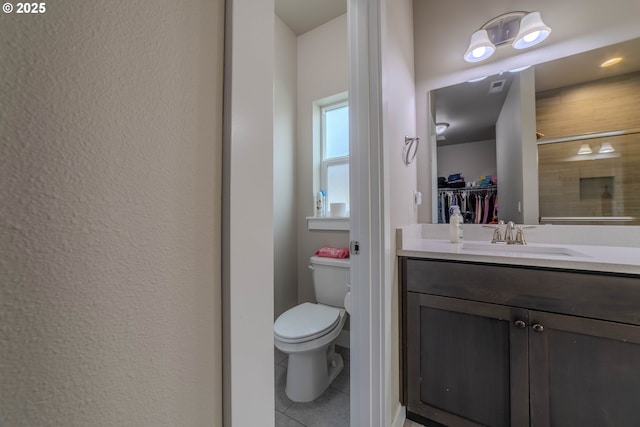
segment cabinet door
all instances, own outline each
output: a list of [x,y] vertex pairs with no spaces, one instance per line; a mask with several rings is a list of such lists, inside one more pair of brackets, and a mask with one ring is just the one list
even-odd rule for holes
[[448,426],[525,426],[529,424],[528,379],[528,341],[526,328],[528,311],[522,309],[417,293],[407,292],[407,403],[409,411]]
[[640,425],[640,326],[636,326],[605,321],[531,311],[530,350],[531,426],[564,426],[599,427],[612,426],[619,427]]

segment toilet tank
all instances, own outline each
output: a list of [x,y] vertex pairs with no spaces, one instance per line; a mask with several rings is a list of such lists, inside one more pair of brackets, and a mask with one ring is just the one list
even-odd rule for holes
[[350,279],[350,263],[349,259],[340,259],[314,256],[310,258],[310,267],[312,271],[312,280],[317,303],[343,308],[344,306],[344,299],[348,291],[348,286]]

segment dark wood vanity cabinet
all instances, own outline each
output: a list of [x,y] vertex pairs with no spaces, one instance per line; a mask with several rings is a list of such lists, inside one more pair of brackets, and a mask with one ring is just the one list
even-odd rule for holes
[[640,279],[633,276],[613,275],[407,258],[401,257],[403,343],[402,348],[404,401],[410,418],[428,425],[466,426],[640,426]]
[[513,324],[518,320],[526,319],[527,311],[504,306],[411,292],[407,296],[407,409],[448,426],[486,425],[492,426],[528,425],[528,402],[517,397],[528,393],[527,336]]

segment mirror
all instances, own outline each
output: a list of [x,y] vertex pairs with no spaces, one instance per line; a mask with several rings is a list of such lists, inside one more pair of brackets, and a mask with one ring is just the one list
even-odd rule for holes
[[[610,46],[536,65],[527,69],[504,73],[431,91],[429,98],[433,123],[448,123],[449,127],[435,138],[437,147],[432,166],[437,173],[439,185],[433,201],[438,213],[432,222],[446,222],[448,205],[452,203],[464,203],[468,213],[465,217],[466,222],[484,223],[501,219],[524,223],[640,225],[640,127],[640,38]],[[600,64],[611,57],[624,57],[620,64],[601,69]]]

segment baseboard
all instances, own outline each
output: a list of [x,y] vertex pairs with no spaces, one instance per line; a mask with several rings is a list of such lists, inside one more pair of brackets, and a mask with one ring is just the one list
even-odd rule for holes
[[392,423],[391,427],[403,427],[406,419],[406,409],[403,405],[399,405]]
[[350,348],[350,331],[348,330],[342,330],[338,336],[335,341],[335,344],[345,348]]

